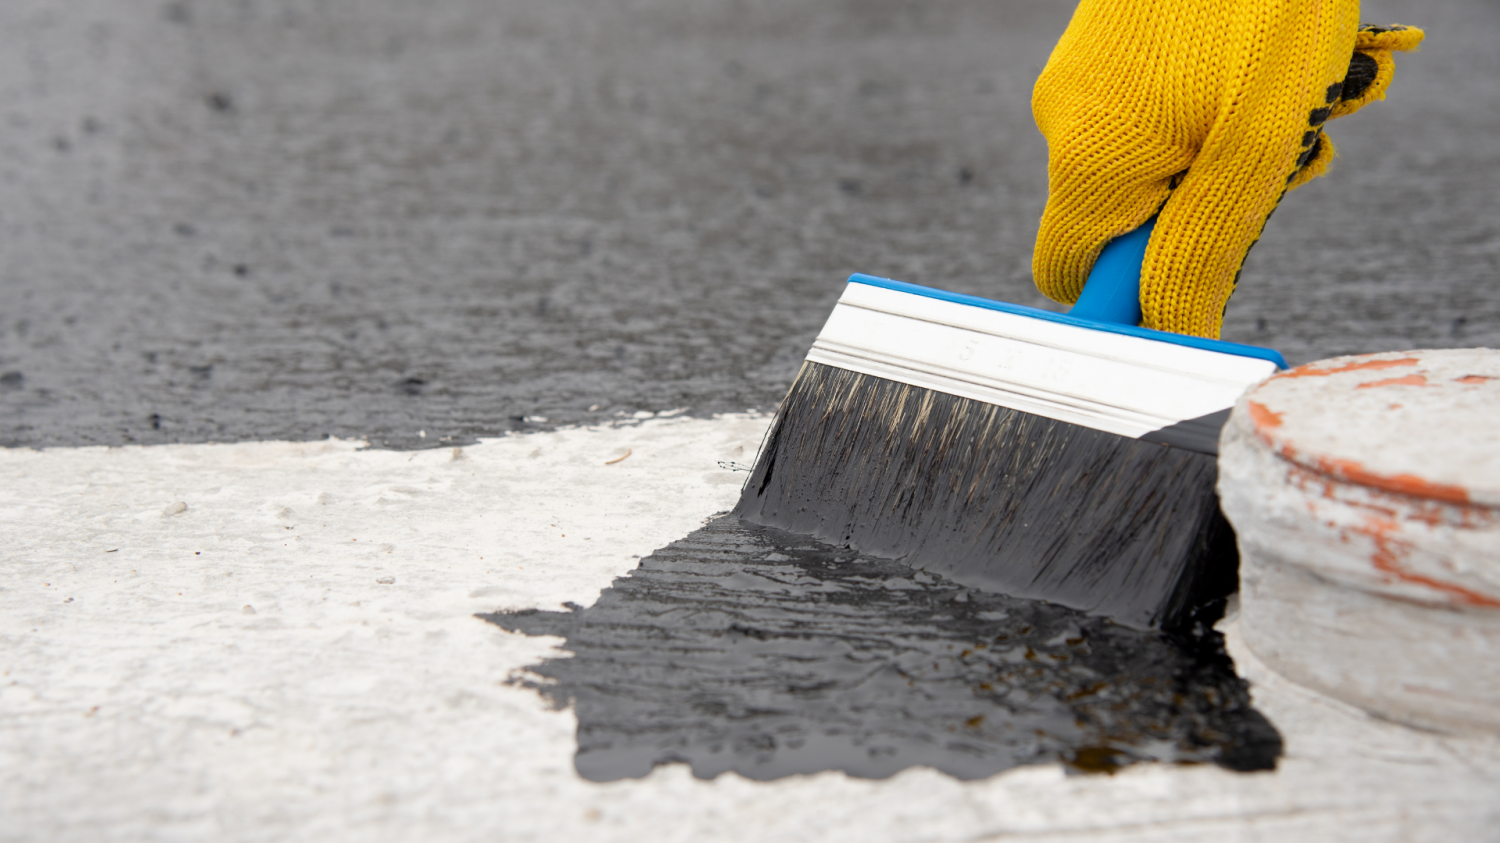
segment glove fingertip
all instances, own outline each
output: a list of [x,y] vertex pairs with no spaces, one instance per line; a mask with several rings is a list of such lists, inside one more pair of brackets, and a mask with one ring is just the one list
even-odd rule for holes
[[1299,166],[1288,179],[1287,190],[1293,190],[1327,173],[1337,152],[1331,140],[1325,132],[1319,134],[1304,163]]
[[1038,237],[1033,256],[1032,265],[1033,281],[1038,290],[1046,297],[1061,304],[1073,304],[1081,293],[1084,277],[1080,271],[1079,260],[1075,249],[1068,248],[1068,239],[1055,231],[1050,231],[1045,222]]
[[1392,25],[1382,26],[1367,24],[1362,24],[1356,35],[1355,50],[1384,50],[1404,52],[1417,50],[1425,37],[1425,32],[1420,28],[1402,25]]
[[1329,119],[1335,119],[1352,114],[1371,102],[1383,100],[1394,76],[1395,62],[1390,50],[1379,49],[1367,51],[1356,51],[1351,60],[1340,98],[1332,107]]

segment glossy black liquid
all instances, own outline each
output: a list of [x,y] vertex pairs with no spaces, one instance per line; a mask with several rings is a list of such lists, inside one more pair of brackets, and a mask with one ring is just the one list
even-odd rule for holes
[[564,612],[531,611],[481,616],[511,631],[564,637],[570,656],[547,659],[522,679],[559,707],[574,705],[578,719],[577,769],[583,777],[600,782],[647,775],[658,764],[685,763],[702,779],[731,771],[761,780],[830,769],[878,779],[921,764],[965,780],[985,777],[1019,765],[1062,761],[1075,770],[1107,772],[1135,762],[1214,763],[1241,771],[1272,769],[1281,750],[1280,736],[1254,708],[1216,632],[1202,628],[1181,637],[1129,628],[1061,606],[987,593],[930,574],[726,516],[642,560],[638,569],[619,579],[590,607]]

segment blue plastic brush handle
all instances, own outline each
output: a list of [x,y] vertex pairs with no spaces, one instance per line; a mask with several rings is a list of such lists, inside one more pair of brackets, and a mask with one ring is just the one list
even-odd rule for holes
[[1141,323],[1142,313],[1139,299],[1141,268],[1146,248],[1157,220],[1155,216],[1135,230],[1111,240],[1104,248],[1095,263],[1079,298],[1067,315],[1099,322],[1136,326]]
[[1284,370],[1289,366],[1280,353],[1272,349],[1139,327],[1142,316],[1139,299],[1141,264],[1156,220],[1154,216],[1140,227],[1109,242],[1097,259],[1078,301],[1067,314],[996,301],[858,273],[851,275],[848,282],[873,286],[924,297],[1056,323],[1119,334],[1242,357],[1267,360]]

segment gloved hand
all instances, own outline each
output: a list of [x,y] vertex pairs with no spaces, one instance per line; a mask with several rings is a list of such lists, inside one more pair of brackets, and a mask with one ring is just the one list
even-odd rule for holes
[[1033,114],[1049,145],[1049,192],[1032,265],[1037,286],[1046,296],[1067,304],[1076,301],[1095,259],[1108,240],[1135,229],[1160,211],[1142,266],[1141,301],[1145,327],[1216,338],[1243,260],[1284,193],[1325,172],[1334,153],[1322,124],[1384,97],[1394,67],[1391,53],[1415,48],[1424,35],[1416,28],[1358,26],[1358,0],[1241,0],[1235,3],[1194,0],[1082,0],[1034,89]]

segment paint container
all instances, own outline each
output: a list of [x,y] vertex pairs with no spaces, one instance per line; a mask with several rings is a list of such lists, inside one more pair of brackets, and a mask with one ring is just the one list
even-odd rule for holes
[[1350,356],[1312,363],[1271,377],[1241,397],[1221,438],[1219,491],[1223,510],[1237,531],[1241,557],[1242,624],[1246,642],[1263,660],[1293,680],[1397,722],[1445,731],[1500,731],[1500,511],[1500,351],[1466,348]]

